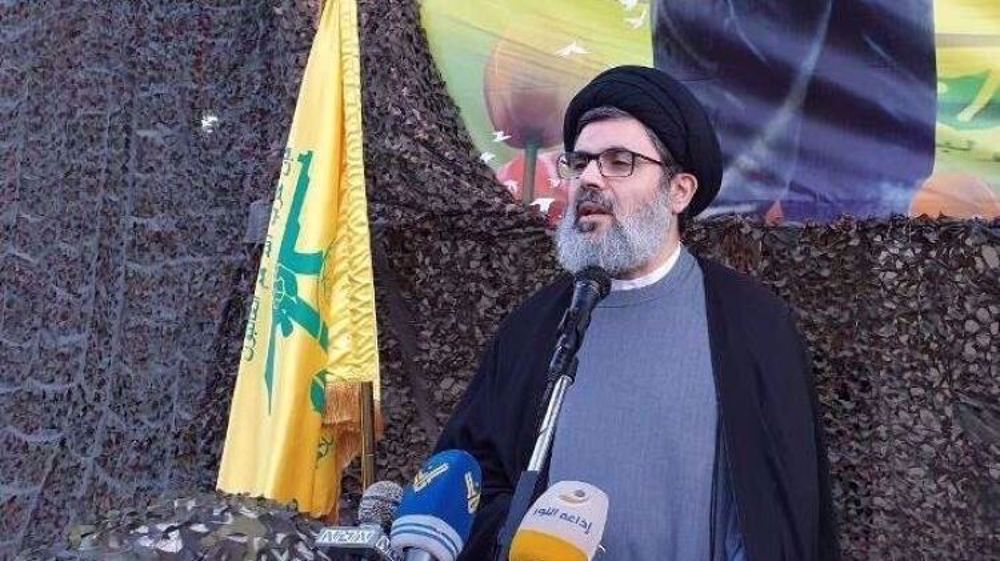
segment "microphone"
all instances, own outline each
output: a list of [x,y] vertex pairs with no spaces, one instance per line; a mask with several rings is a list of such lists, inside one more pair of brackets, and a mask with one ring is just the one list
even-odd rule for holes
[[533,505],[522,521],[512,541],[509,561],[589,561],[593,559],[604,532],[609,503],[607,495],[600,489],[588,483],[573,481],[560,481],[551,486]]
[[609,293],[611,288],[611,278],[605,270],[596,266],[592,266],[583,269],[574,275],[574,292],[569,309],[571,314],[575,314],[588,323],[590,314],[599,301],[606,297]]
[[570,305],[564,314],[558,329],[559,338],[548,369],[550,382],[563,375],[575,378],[576,355],[590,321],[591,313],[598,303],[610,293],[611,279],[607,272],[600,267],[590,266],[574,274],[574,288]]
[[459,450],[447,450],[434,455],[423,465],[404,494],[391,530],[391,542],[394,549],[404,553],[406,561],[454,561],[462,550],[471,531],[474,514],[479,505],[482,479],[479,463],[469,453]]
[[333,561],[399,561],[401,556],[392,549],[390,540],[386,533],[390,526],[402,496],[402,488],[394,482],[380,481],[370,486],[364,493],[359,503],[358,512],[358,526],[339,526],[324,528],[316,538],[315,543],[317,547],[322,547]]

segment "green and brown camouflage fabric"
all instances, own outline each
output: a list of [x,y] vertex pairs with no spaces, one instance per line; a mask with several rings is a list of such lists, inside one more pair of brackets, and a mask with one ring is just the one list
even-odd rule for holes
[[293,509],[269,501],[241,496],[226,496],[216,493],[204,493],[198,495],[161,500],[144,509],[111,511],[95,525],[74,526],[70,531],[67,548],[58,550],[38,548],[21,553],[17,561],[93,560],[116,561],[330,561],[329,557],[314,546],[314,539],[323,525],[319,521],[299,514]]

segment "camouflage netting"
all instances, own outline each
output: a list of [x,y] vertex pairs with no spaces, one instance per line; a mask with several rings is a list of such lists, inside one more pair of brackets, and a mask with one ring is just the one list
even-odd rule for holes
[[[194,493],[213,486],[259,249],[244,240],[250,203],[270,198],[319,1],[135,2],[8,0],[0,5],[0,380],[0,558],[26,548],[94,547],[141,539],[131,531],[145,524],[189,524],[202,505],[230,503]],[[1000,368],[997,338],[1000,322],[1000,224],[893,220],[879,223],[842,222],[826,227],[766,227],[736,219],[697,225],[690,234],[692,245],[766,281],[797,308],[815,357],[846,559],[1000,559]],[[430,59],[414,0],[362,0],[361,5],[365,81],[366,161],[373,224],[387,432],[379,451],[381,476],[401,481],[415,470],[467,382],[483,344],[510,308],[556,273],[542,219],[514,204],[481,163]],[[275,525],[308,534],[310,523],[255,502]],[[197,501],[147,505],[168,489],[191,494]],[[135,556],[152,557],[151,550],[136,547]],[[357,479],[348,475],[348,487],[357,494]]]
[[164,560],[177,561],[213,560],[218,561],[329,561],[332,557],[314,544],[324,524],[316,519],[299,515],[294,508],[261,499],[252,499],[245,496],[228,496],[205,492],[176,497],[163,497],[145,507],[114,510],[103,513],[96,525],[75,525],[67,535],[68,547],[60,551],[35,548],[23,551],[17,558],[23,561],[67,560],[88,561]]

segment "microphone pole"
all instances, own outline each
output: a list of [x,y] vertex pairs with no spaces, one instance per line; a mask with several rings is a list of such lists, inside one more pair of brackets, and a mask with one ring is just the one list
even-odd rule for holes
[[598,267],[589,267],[574,275],[574,290],[570,306],[565,312],[558,329],[558,340],[548,367],[547,378],[548,382],[542,402],[546,404],[533,451],[526,469],[520,474],[505,522],[499,534],[495,561],[508,561],[510,548],[518,526],[532,504],[541,495],[539,487],[541,473],[547,461],[555,434],[556,424],[568,389],[574,382],[578,364],[577,354],[590,321],[590,316],[597,303],[610,293],[611,280],[607,272]]

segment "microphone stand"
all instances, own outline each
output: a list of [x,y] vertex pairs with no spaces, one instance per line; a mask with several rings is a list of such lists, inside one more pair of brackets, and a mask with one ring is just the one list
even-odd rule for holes
[[535,446],[526,469],[520,474],[505,522],[499,535],[495,561],[508,561],[511,543],[521,521],[540,494],[541,473],[548,459],[555,433],[556,424],[560,414],[567,390],[574,383],[578,364],[577,353],[590,320],[590,313],[597,301],[607,294],[606,290],[588,306],[579,307],[571,305],[562,318],[558,331],[559,337],[548,368],[547,385],[542,403],[547,403],[537,436]]

